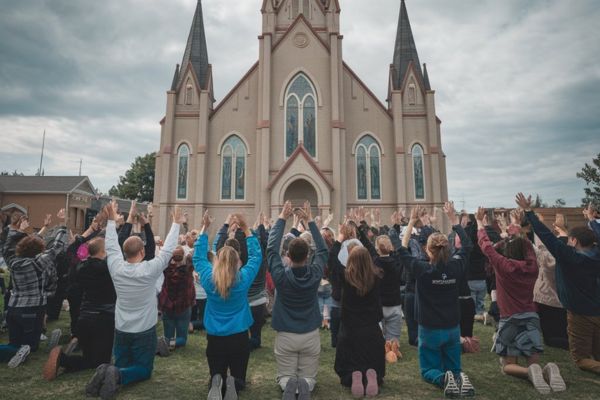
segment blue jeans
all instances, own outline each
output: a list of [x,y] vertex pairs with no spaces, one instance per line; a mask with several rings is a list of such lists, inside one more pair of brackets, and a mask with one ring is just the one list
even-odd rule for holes
[[318,300],[321,317],[323,320],[324,306],[327,305],[329,313],[329,320],[331,315],[332,300],[331,296],[323,297],[322,297],[318,295]]
[[476,315],[483,315],[485,309],[484,305],[485,299],[487,292],[487,286],[485,280],[469,280],[468,285],[470,289],[472,298],[475,302],[476,308]]
[[181,347],[186,345],[191,314],[191,307],[188,307],[186,310],[179,314],[175,314],[167,312],[164,312],[162,318],[163,321],[164,335],[168,341],[176,338],[176,347]]
[[446,371],[451,371],[456,375],[460,374],[461,370],[461,354],[462,350],[460,342],[460,326],[448,329],[429,329],[419,325],[418,329],[419,339],[418,337],[419,362],[422,376],[425,381],[443,387],[444,381],[444,376]]
[[153,366],[157,343],[156,327],[153,327],[146,331],[138,333],[127,333],[115,330],[114,348],[115,366],[120,369],[121,379],[121,384],[126,385],[135,382],[146,380],[150,378],[153,370]]

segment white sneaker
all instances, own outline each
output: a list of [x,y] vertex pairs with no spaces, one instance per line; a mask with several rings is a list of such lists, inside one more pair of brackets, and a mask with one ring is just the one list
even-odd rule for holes
[[46,335],[42,333],[40,336],[40,341],[46,341],[48,339]]
[[461,372],[460,375],[460,396],[463,397],[474,397],[475,395],[475,390],[468,377],[465,373]]
[[544,379],[542,369],[539,364],[533,364],[528,367],[528,378],[533,385],[536,390],[541,394],[545,395],[550,393],[551,389],[547,382]]
[[566,390],[566,385],[560,373],[558,366],[554,363],[548,363],[543,369],[543,375],[546,381],[554,392],[561,392]]
[[444,396],[448,398],[456,398],[460,397],[460,390],[457,384],[454,376],[451,371],[446,371],[444,379]]
[[9,368],[15,368],[22,364],[25,361],[31,350],[29,345],[23,345],[11,359],[7,364]]

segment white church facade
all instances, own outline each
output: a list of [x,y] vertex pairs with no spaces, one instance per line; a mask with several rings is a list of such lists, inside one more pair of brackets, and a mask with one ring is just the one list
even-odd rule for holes
[[173,206],[180,205],[188,211],[191,226],[199,227],[203,210],[208,209],[220,222],[231,212],[242,212],[252,219],[261,211],[275,218],[285,200],[291,200],[298,205],[309,199],[318,215],[334,214],[336,222],[342,218],[347,209],[361,206],[381,208],[382,221],[387,222],[394,210],[420,204],[429,208],[442,205],[447,199],[446,164],[441,145],[440,120],[436,117],[434,92],[431,88],[426,67],[420,64],[404,0],[401,2],[397,34],[389,76],[388,98],[382,103],[342,59],[341,8],[338,0],[264,0],[262,4],[262,31],[260,35],[258,60],[222,100],[216,103],[213,94],[213,73],[208,56],[201,2],[198,2],[182,63],[177,66],[167,98],[166,114],[161,123],[160,147],[157,152],[154,200],[155,209],[154,230],[164,236],[170,223],[169,214]]

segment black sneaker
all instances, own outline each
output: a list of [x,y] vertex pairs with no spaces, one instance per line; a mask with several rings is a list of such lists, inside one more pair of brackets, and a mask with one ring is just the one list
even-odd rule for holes
[[110,364],[106,369],[105,373],[104,380],[100,389],[99,394],[102,400],[107,400],[114,399],[118,390],[120,381],[120,372],[118,368]]
[[209,391],[207,399],[210,400],[222,400],[222,389],[223,381],[221,375],[217,374],[212,377],[210,390]]
[[468,377],[465,373],[461,372],[460,375],[460,396],[463,397],[474,397],[475,395],[475,390]]
[[104,380],[106,369],[110,364],[102,364],[96,368],[96,371],[86,386],[85,393],[86,391],[86,396],[91,397],[98,397],[100,389]]
[[310,388],[308,383],[305,378],[302,378],[298,379],[298,400],[311,400],[311,395]]
[[447,398],[456,398],[460,397],[460,390],[457,384],[454,376],[451,371],[446,371],[444,379],[444,396]]
[[162,336],[157,339],[157,349],[156,351],[159,356],[163,357],[167,357],[170,355],[169,344],[166,338],[167,337]]
[[292,377],[287,381],[285,389],[283,393],[282,400],[296,400],[296,394],[298,387],[298,381],[296,377]]

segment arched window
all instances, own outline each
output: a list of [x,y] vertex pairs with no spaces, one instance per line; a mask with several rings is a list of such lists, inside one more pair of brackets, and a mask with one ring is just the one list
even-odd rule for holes
[[372,136],[366,134],[358,143],[355,150],[356,158],[357,190],[357,198],[360,200],[381,200],[381,178],[380,167],[381,169],[380,158],[381,152],[378,144]]
[[419,144],[415,144],[412,148],[413,172],[414,179],[415,197],[416,200],[424,200],[425,198],[424,166],[424,153],[423,149]]
[[178,150],[178,157],[177,190],[177,199],[183,200],[187,199],[188,173],[189,169],[189,158],[190,152],[188,147],[186,144],[182,144]]
[[221,181],[221,200],[244,200],[245,196],[245,180],[246,158],[247,151],[243,141],[238,136],[234,135],[226,140],[221,151],[222,165],[221,170],[222,174]]
[[302,142],[307,151],[312,157],[316,157],[317,126],[316,122],[317,118],[316,97],[314,87],[307,77],[303,74],[298,74],[293,79],[287,89],[285,99],[286,104],[285,133],[286,131],[285,145],[286,157],[289,157],[297,147],[299,142]]
[[186,85],[185,99],[184,103],[187,105],[191,105],[193,102],[193,87],[191,83],[190,79],[188,79]]

